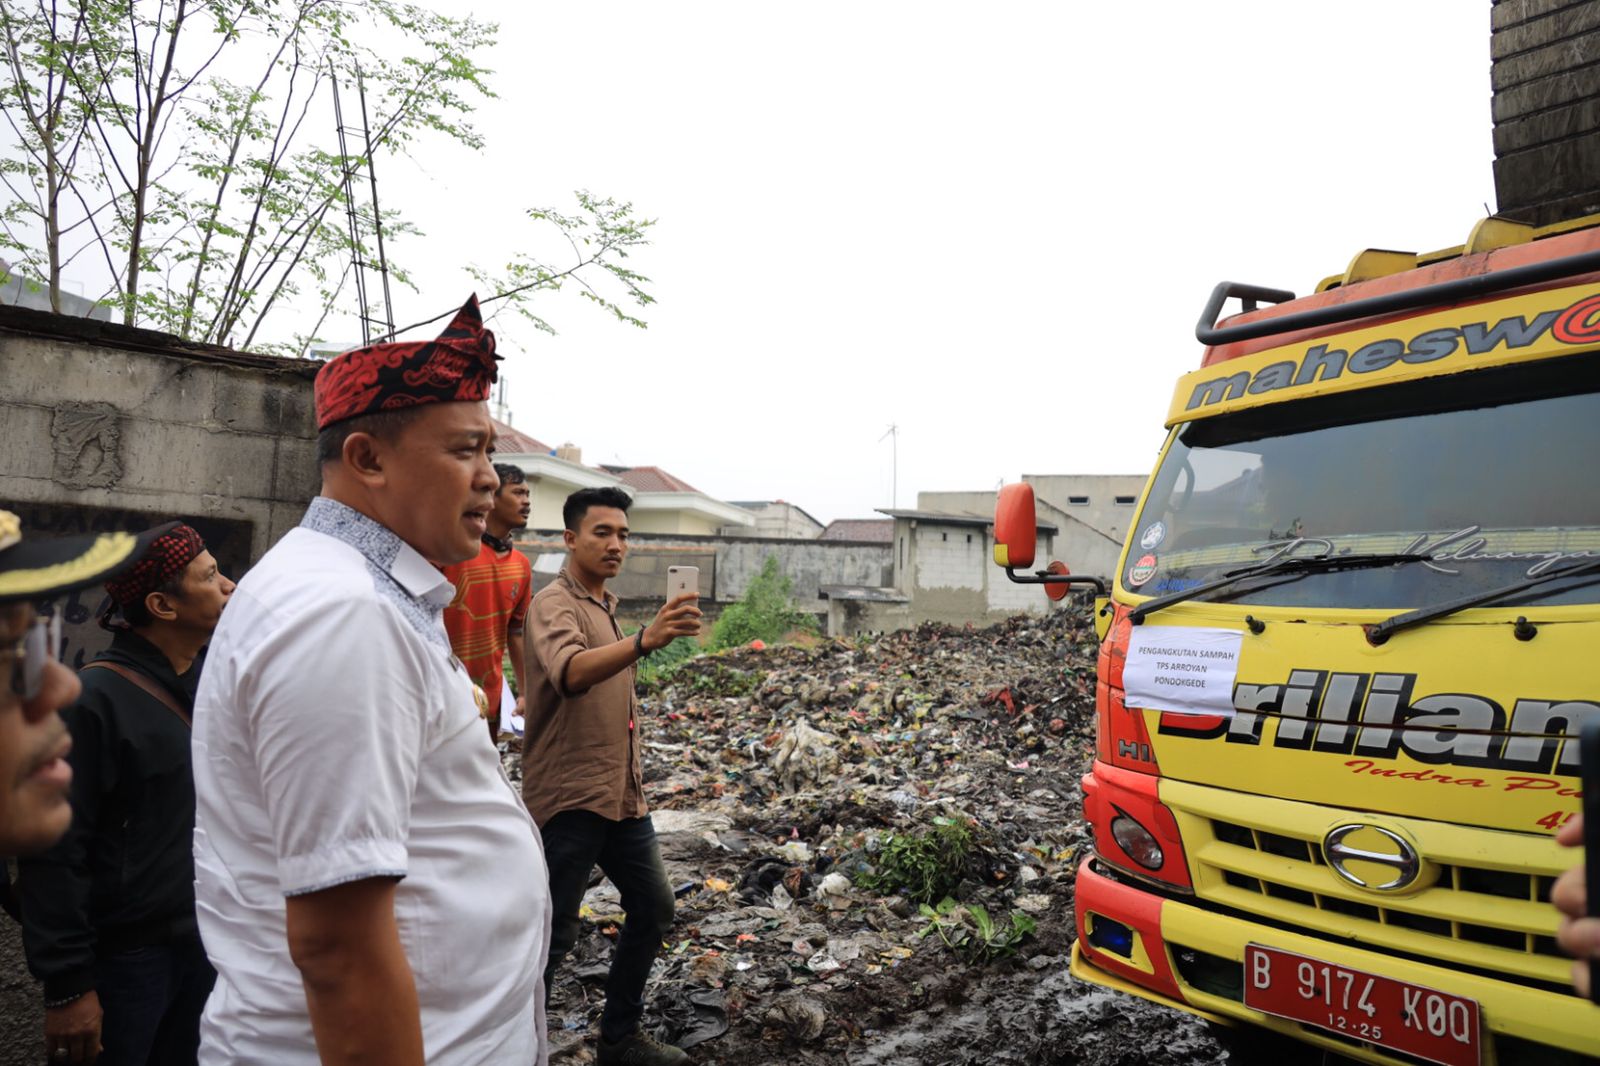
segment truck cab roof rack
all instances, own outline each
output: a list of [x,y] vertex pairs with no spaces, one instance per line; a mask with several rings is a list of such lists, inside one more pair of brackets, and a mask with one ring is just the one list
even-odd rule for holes
[[1420,287],[1231,326],[1216,326],[1223,304],[1230,298],[1240,298],[1246,311],[1255,310],[1257,301],[1284,303],[1295,298],[1293,292],[1224,281],[1215,286],[1196,326],[1196,337],[1203,345],[1216,345],[1238,342],[1416,308],[1448,304],[1532,284],[1600,270],[1600,250],[1478,275],[1464,277]]

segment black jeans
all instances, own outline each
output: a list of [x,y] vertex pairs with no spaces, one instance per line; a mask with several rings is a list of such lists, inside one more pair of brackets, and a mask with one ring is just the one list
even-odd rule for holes
[[606,984],[606,1000],[601,1020],[601,1036],[611,1044],[636,1031],[643,1013],[643,992],[653,963],[674,917],[674,897],[663,862],[650,816],[614,821],[591,812],[575,810],[557,813],[542,827],[541,834],[551,882],[552,932],[545,984],[547,998],[557,967],[576,942],[580,926],[579,914],[591,871],[597,864],[619,892],[626,919],[617,942]]
[[193,1066],[197,1057],[200,1017],[216,976],[196,935],[167,945],[141,948],[101,956],[96,963],[96,989],[104,1015],[102,1025],[103,1049],[96,1066]]

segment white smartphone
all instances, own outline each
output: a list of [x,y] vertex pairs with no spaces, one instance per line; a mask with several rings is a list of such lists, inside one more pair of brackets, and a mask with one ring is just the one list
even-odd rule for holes
[[699,593],[699,569],[695,566],[669,566],[667,570],[667,600],[669,601],[686,594],[692,594],[698,599]]

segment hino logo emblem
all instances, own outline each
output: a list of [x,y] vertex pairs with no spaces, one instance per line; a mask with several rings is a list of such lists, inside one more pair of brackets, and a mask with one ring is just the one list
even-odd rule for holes
[[[1395,833],[1375,825],[1357,823],[1338,826],[1326,835],[1323,842],[1323,852],[1330,866],[1343,879],[1358,887],[1380,891],[1397,891],[1412,885],[1422,871],[1421,859],[1411,843]],[[1368,881],[1348,868],[1349,863],[1376,864],[1394,870],[1394,877],[1381,882]],[[1368,850],[1345,843],[1346,839],[1363,830],[1370,830],[1384,838],[1379,850]]]

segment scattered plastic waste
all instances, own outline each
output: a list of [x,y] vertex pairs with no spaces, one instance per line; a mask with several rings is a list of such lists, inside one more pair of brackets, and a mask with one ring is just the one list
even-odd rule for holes
[[[1093,757],[1095,636],[1086,603],[1044,616],[1021,616],[988,628],[929,625],[868,640],[740,648],[684,661],[642,690],[645,788],[671,883],[680,889],[675,923],[647,990],[645,1026],[661,1038],[693,1050],[697,1066],[754,1066],[780,1062],[848,1066],[1062,1065],[1161,1066],[1235,1062],[1194,1018],[1075,981],[1067,972],[1073,936],[1073,876],[1091,841],[1081,818],[1078,780]],[[967,829],[946,922],[970,922],[974,905],[1008,931],[1014,915],[1033,931],[980,955],[947,946],[907,892],[876,880],[886,854],[904,855],[916,835],[955,823]],[[598,1020],[621,904],[604,880],[589,890],[578,943],[552,987],[551,1018]],[[561,1063],[592,1062],[593,1039],[558,1056]],[[501,740],[509,773],[521,771],[514,743]]]

